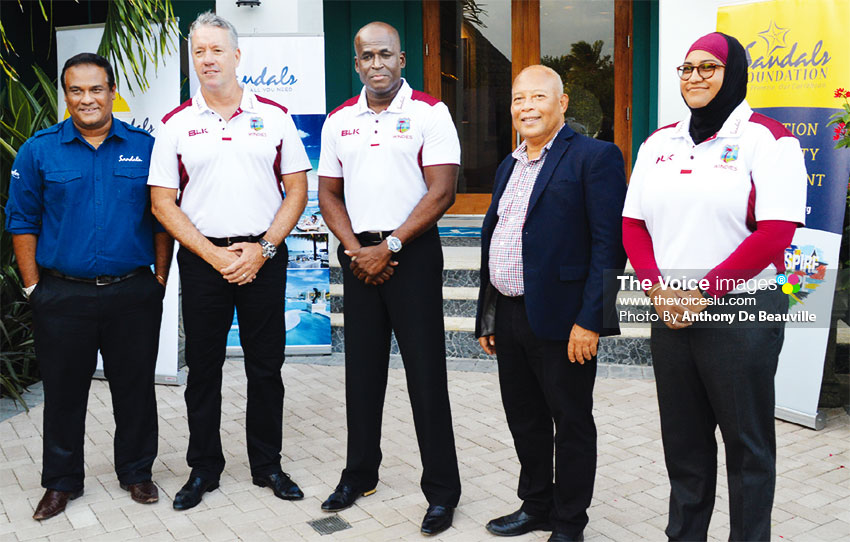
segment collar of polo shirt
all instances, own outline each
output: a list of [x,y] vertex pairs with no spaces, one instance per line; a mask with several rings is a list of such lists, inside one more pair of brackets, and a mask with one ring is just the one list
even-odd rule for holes
[[[405,103],[411,99],[413,91],[404,78],[402,78],[400,87],[395,97],[385,111],[396,113],[402,113]],[[356,106],[356,115],[368,113],[375,113],[368,106],[365,85],[361,90]]]

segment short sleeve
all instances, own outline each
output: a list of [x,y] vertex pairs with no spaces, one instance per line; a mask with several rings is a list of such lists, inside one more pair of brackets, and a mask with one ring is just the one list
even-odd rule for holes
[[328,177],[339,178],[343,178],[343,168],[336,151],[336,131],[331,127],[334,123],[330,115],[326,119],[322,129],[321,142],[321,149],[318,170],[318,175]]
[[156,132],[155,139],[151,156],[148,180],[148,185],[174,189],[180,189],[180,177],[178,160],[177,137],[174,127],[164,122]]
[[311,170],[312,166],[309,159],[297,128],[292,118],[289,114],[283,114],[283,140],[280,170],[282,175]]
[[433,110],[429,116],[429,121],[424,138],[422,153],[422,167],[445,164],[460,164],[461,152],[457,132],[450,113],[445,104],[440,102],[433,106]]
[[11,170],[11,176],[9,188],[9,198],[5,207],[6,219],[6,230],[13,235],[20,234],[39,234],[41,230],[43,208],[42,185],[42,178],[36,163],[32,140],[28,140],[19,149]]
[[647,171],[649,166],[647,162],[650,153],[647,148],[647,142],[644,142],[641,146],[638,153],[636,162],[630,178],[623,211],[622,216],[640,220],[646,220],[641,208],[641,197]]
[[799,141],[793,136],[788,135],[776,139],[771,136],[765,136],[760,140],[753,157],[751,172],[756,193],[755,204],[755,221],[778,220],[794,222],[800,225],[805,225],[807,190],[807,174]]

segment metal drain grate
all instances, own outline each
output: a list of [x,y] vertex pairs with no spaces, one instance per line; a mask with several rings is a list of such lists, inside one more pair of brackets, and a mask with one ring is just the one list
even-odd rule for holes
[[347,529],[352,527],[349,523],[338,515],[334,515],[329,517],[310,521],[307,522],[315,531],[322,535],[330,534]]

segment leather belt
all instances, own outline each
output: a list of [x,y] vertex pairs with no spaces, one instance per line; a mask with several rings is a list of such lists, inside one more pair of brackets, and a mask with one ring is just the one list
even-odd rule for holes
[[367,231],[356,234],[357,239],[360,241],[361,245],[378,245],[385,239],[392,234],[394,230],[388,231]]
[[206,238],[215,245],[221,247],[227,247],[237,243],[247,242],[254,243],[259,241],[267,232],[263,232],[255,236],[237,236],[220,238],[208,237]]
[[50,275],[63,279],[71,281],[97,285],[98,286],[104,286],[114,284],[125,280],[145,272],[150,272],[149,267],[140,267],[127,274],[119,276],[103,275],[92,278],[80,278],[66,275],[58,271],[51,269],[43,269],[44,272]]

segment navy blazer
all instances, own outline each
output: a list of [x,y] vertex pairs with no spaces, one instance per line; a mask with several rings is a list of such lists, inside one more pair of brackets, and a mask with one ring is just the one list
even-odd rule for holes
[[[522,247],[525,305],[531,329],[541,339],[568,340],[573,323],[604,336],[620,333],[615,317],[616,275],[622,272],[626,259],[622,243],[622,212],[627,188],[622,153],[614,144],[577,134],[565,124],[555,138],[533,187],[523,228]],[[498,204],[517,161],[509,154],[496,171],[492,201],[482,224],[482,256],[480,272],[480,288],[476,321],[476,337],[493,334],[496,292],[489,279],[489,251],[491,238],[498,220]],[[603,303],[603,282],[606,296]]]

